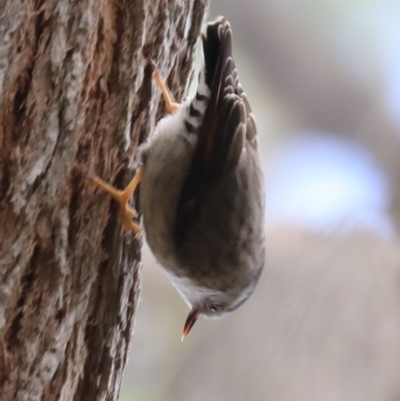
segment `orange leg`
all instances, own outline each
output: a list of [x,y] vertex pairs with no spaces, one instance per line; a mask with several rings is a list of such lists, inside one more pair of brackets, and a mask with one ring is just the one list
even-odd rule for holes
[[153,77],[157,84],[160,88],[165,102],[166,108],[169,113],[173,113],[180,109],[180,104],[175,102],[175,100],[169,89],[162,78],[155,63],[151,60],[150,59],[150,63],[152,67],[153,71]]
[[137,216],[137,212],[128,205],[128,201],[134,192],[140,182],[143,175],[144,168],[141,166],[131,181],[125,189],[121,191],[116,189],[104,181],[97,177],[91,178],[92,184],[100,188],[110,194],[120,205],[120,213],[122,220],[124,228],[127,231],[133,230],[138,235],[141,231],[140,227],[131,220]]

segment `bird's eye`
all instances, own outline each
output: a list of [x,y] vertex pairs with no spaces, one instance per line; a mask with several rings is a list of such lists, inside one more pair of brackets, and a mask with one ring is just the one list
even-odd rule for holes
[[218,309],[214,306],[210,306],[210,311],[212,312],[216,312],[217,310]]

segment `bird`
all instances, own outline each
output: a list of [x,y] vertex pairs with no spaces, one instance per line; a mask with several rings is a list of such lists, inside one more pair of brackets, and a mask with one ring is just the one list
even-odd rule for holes
[[153,71],[153,79],[161,90],[167,113],[157,124],[153,133],[139,149],[142,164],[126,189],[119,191],[96,176],[92,178],[92,183],[107,192],[119,202],[124,229],[141,235],[141,226],[133,220],[138,213],[127,204],[140,182],[139,194],[145,235],[150,249],[190,308],[183,330],[182,339],[188,335],[196,321],[201,317],[211,318],[224,316],[235,310],[247,300],[254,290],[264,267],[266,250],[264,227],[265,196],[263,175],[259,154],[256,124],[247,96],[240,83],[232,52],[232,29],[230,23],[222,16],[206,25],[202,33],[202,39],[204,62],[200,72],[196,96],[186,98],[181,104],[177,103],[161,76],[154,62],[149,61]]

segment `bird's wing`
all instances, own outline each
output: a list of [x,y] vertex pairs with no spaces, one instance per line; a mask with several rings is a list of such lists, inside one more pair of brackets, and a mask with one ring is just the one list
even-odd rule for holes
[[199,129],[196,147],[189,171],[183,183],[176,213],[176,228],[175,233],[178,241],[183,241],[188,227],[196,217],[200,203],[198,196],[207,185],[212,185],[215,180],[233,170],[237,165],[245,145],[246,138],[250,140],[256,136],[256,129],[249,104],[239,82],[232,53],[232,31],[229,23],[224,18],[220,18],[208,24],[202,36],[205,65],[205,82],[210,90],[210,96],[202,123]]

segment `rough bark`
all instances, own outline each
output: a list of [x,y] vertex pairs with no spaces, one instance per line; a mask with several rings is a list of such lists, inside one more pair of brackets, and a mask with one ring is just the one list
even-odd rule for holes
[[117,398],[131,338],[140,285],[139,281],[141,240],[123,233],[115,203],[108,196],[89,186],[87,177],[94,173],[118,187],[123,187],[132,176],[138,162],[136,148],[154,128],[161,93],[152,83],[148,59],[155,60],[176,97],[180,99],[185,93],[196,46],[208,0],[101,0],[22,0],[0,1],[0,261],[0,400],[113,400]]

